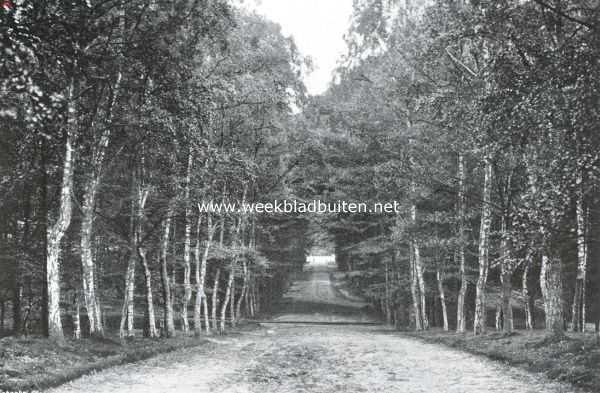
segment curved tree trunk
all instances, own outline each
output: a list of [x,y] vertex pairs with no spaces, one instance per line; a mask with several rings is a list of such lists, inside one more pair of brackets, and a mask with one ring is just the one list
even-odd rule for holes
[[143,330],[145,337],[154,338],[158,337],[158,332],[156,328],[156,322],[153,302],[152,285],[151,273],[147,258],[147,252],[145,248],[141,246],[138,246],[137,250],[139,258],[143,268],[145,287],[145,325]]
[[241,314],[241,306],[247,295],[249,276],[249,272],[246,260],[243,260],[242,262],[243,278],[243,282],[241,291],[240,296],[238,299],[236,307],[236,316],[239,318]]
[[[90,335],[104,335],[103,328],[101,310],[97,290],[95,274],[96,267],[92,251],[93,247],[93,229],[95,214],[96,197],[100,185],[106,151],[110,141],[111,131],[111,127],[105,127],[92,151],[92,168],[89,174],[89,178],[84,188],[80,237],[81,257],[83,280],[84,299],[89,323],[89,331]],[[108,107],[106,119],[107,125],[112,121],[114,108],[119,94],[123,74],[119,72],[113,88],[113,92]]]
[[[144,208],[149,194],[149,190],[143,186],[144,159],[143,156],[140,165],[134,173],[132,183],[131,224],[130,228],[131,232],[130,258],[128,263],[125,287],[125,293],[121,319],[120,332],[120,337],[130,336],[134,336],[134,311],[135,272],[136,260],[139,259],[143,267],[145,276],[150,273],[146,270],[147,262],[141,259],[143,253],[145,259],[145,250],[141,248],[141,242],[143,235]],[[147,302],[146,313],[148,308],[153,306]],[[146,280],[147,285],[150,277],[148,276]],[[151,290],[151,281],[149,281],[150,285]],[[152,295],[150,290],[150,297]]]
[[[206,244],[202,256],[200,256],[200,241],[199,234],[196,240],[195,253],[195,260],[196,264],[195,268],[196,288],[196,294],[194,314],[195,328],[195,333],[198,335],[201,331],[201,306],[204,305],[205,329],[206,333],[210,332],[205,288],[206,276],[209,252],[215,232],[215,228],[213,225],[211,214],[207,214],[207,235]],[[201,216],[199,214],[198,223],[198,235],[200,232]]]
[[234,266],[235,264],[235,260],[232,260],[230,267],[228,280],[227,283],[225,295],[221,307],[220,331],[223,332],[225,331],[226,321],[226,311],[231,299],[231,294],[234,278],[235,270]]
[[[73,140],[76,127],[75,110],[73,109],[69,118],[67,127],[65,143],[65,154],[63,162],[63,169],[58,216],[52,225],[49,225],[47,232],[46,267],[46,282],[48,297],[47,303],[48,335],[50,338],[60,342],[64,342],[64,335],[62,326],[60,304],[60,265],[61,241],[70,225],[72,213],[72,202],[71,197],[73,190],[74,158]],[[72,83],[69,96],[73,98],[73,83]],[[73,103],[68,106],[72,107]]]
[[90,335],[103,335],[103,328],[99,300],[97,296],[95,273],[95,263],[92,252],[93,244],[93,226],[96,195],[99,184],[99,178],[95,175],[91,175],[93,176],[86,185],[83,199],[80,243],[82,270],[82,280],[85,304],[89,325],[89,331]]

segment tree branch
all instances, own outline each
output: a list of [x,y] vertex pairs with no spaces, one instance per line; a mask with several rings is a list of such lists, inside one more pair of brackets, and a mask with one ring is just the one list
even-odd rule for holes
[[549,4],[548,4],[541,0],[533,0],[534,2],[543,7],[570,21],[586,27],[591,30],[596,30],[596,26],[590,23],[576,18],[569,15],[557,8]]

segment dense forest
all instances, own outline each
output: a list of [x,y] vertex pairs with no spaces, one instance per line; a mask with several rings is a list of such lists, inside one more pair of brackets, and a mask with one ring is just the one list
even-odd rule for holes
[[490,326],[510,334],[514,328],[544,328],[558,338],[567,330],[584,331],[587,323],[600,321],[598,246],[600,215],[598,195],[600,95],[600,3],[596,1],[397,1],[356,0],[351,30],[348,34],[349,53],[339,67],[334,85],[307,110],[307,120],[320,141],[313,167],[324,194],[337,199],[372,201],[397,200],[403,207],[397,215],[339,215],[324,222],[335,244],[338,264],[361,293],[369,297],[388,322],[421,330],[431,326],[482,333]]
[[138,328],[148,337],[176,335],[176,329],[196,332],[225,329],[226,324],[235,325],[241,315],[252,316],[264,310],[286,287],[289,273],[300,269],[305,259],[307,219],[300,217],[271,217],[246,214],[210,214],[200,212],[201,201],[246,201],[289,196],[284,177],[291,167],[290,146],[295,145],[296,134],[290,128],[290,103],[302,104],[306,92],[300,78],[307,67],[291,39],[283,37],[278,25],[221,1],[118,1],[91,1],[6,2],[2,10],[1,36],[1,214],[0,241],[2,330],[23,333],[41,333],[61,341],[67,329],[75,338],[118,330],[121,337],[132,336]]
[[[269,310],[286,289],[294,273],[301,270],[311,247],[332,242],[339,268],[390,325],[421,330],[434,326],[480,334],[493,327],[510,334],[515,328],[544,328],[556,338],[600,320],[599,283],[600,179],[600,77],[600,4],[597,0],[465,1],[355,0],[346,56],[341,61],[327,93],[309,97],[302,81],[311,64],[277,25],[226,0],[72,0],[43,2],[3,1],[0,13],[0,291],[2,333],[43,334],[55,340],[117,333],[123,339],[141,329],[146,337],[218,331]],[[264,214],[203,212],[200,206],[206,201],[248,203],[278,199],[375,202],[397,201],[402,209],[394,214]]]

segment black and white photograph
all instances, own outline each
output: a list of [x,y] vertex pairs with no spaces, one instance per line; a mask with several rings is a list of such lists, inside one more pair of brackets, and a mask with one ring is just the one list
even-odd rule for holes
[[600,0],[0,0],[0,393],[600,393]]

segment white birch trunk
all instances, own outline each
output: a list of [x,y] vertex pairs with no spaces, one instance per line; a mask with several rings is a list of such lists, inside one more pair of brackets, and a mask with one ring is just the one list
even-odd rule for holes
[[531,298],[529,293],[528,284],[528,277],[531,264],[531,252],[529,252],[526,259],[521,282],[522,288],[522,294],[524,303],[525,313],[525,326],[527,330],[533,329],[533,318],[531,304]]
[[506,219],[505,217],[502,224],[501,254],[501,277],[502,293],[501,300],[502,322],[502,329],[505,334],[511,334],[513,331],[513,312],[511,303],[512,291],[512,277],[514,268],[512,260],[510,241],[508,237]]
[[236,322],[237,317],[235,311],[235,305],[236,283],[235,278],[237,270],[237,261],[231,266],[231,274],[233,278],[231,282],[231,286],[229,303],[230,321],[231,327],[236,327]]
[[82,212],[82,217],[80,237],[81,260],[82,266],[82,283],[86,310],[89,323],[89,331],[90,335],[103,335],[103,329],[99,303],[96,291],[95,264],[92,251],[93,245],[93,227],[95,203],[98,184],[98,178],[95,176],[87,183],[83,199]]
[[409,260],[410,260],[410,286],[413,308],[413,315],[415,323],[415,330],[419,331],[423,329],[421,314],[419,296],[417,283],[414,260],[414,255],[411,249]]
[[[196,290],[196,297],[194,314],[195,328],[196,335],[200,333],[201,329],[200,325],[201,321],[201,305],[204,304],[204,309],[205,329],[206,333],[210,332],[207,303],[205,289],[206,276],[209,252],[211,247],[215,231],[211,215],[207,213],[207,235],[206,244],[204,248],[202,256],[200,256],[200,239],[197,238],[195,250],[196,264],[195,276],[197,285]],[[200,228],[200,215],[198,221],[198,231]]]
[[540,275],[540,285],[544,301],[545,318],[546,326],[546,331],[556,336],[560,336],[564,335],[564,324],[562,306],[562,265],[560,259],[544,254],[542,257],[542,265]]
[[[89,331],[90,335],[103,335],[103,328],[100,304],[97,293],[95,273],[95,263],[92,251],[93,247],[93,228],[95,213],[96,198],[102,175],[103,165],[107,147],[110,141],[111,131],[110,127],[105,127],[105,129],[101,134],[97,146],[94,146],[92,154],[92,169],[87,184],[85,185],[82,208],[81,238],[80,242],[83,279],[84,298],[89,322]],[[122,80],[122,73],[119,72],[113,88],[113,94],[108,109],[106,122],[108,125],[112,121],[114,108],[116,104],[119,93]]]
[[74,308],[73,323],[74,327],[73,332],[73,338],[79,340],[77,339],[81,339],[81,329],[80,306],[80,298],[79,294],[75,294],[74,303]]
[[486,156],[485,160],[484,179],[483,195],[478,254],[479,270],[479,275],[476,288],[476,304],[474,326],[474,334],[485,333],[486,329],[486,286],[488,273],[489,237],[491,222],[491,198],[492,176],[492,166],[491,157]]
[[442,272],[438,269],[436,276],[437,276],[438,289],[439,293],[442,310],[443,322],[443,330],[448,331],[449,329],[448,316],[446,300],[445,294],[444,283],[444,276]]
[[466,330],[465,303],[465,299],[467,291],[466,266],[465,251],[465,238],[464,234],[465,218],[465,188],[466,178],[464,160],[464,156],[459,153],[458,164],[458,177],[459,181],[458,196],[458,238],[459,244],[458,248],[459,268],[459,274],[460,284],[457,301],[457,320],[456,331],[463,334]]
[[247,295],[248,286],[249,272],[248,266],[246,260],[242,260],[242,265],[243,281],[242,288],[240,293],[240,297],[238,299],[236,307],[236,316],[239,318],[241,314],[241,306]]
[[184,194],[185,204],[185,217],[184,240],[184,252],[183,256],[184,268],[184,295],[182,305],[182,310],[181,314],[183,330],[185,332],[189,331],[188,309],[192,294],[192,288],[190,279],[191,273],[191,264],[190,260],[191,252],[191,228],[192,224],[191,220],[190,197],[190,186],[193,157],[190,151],[188,158],[186,173]]
[[162,283],[164,307],[163,308],[165,333],[166,337],[174,337],[176,333],[175,328],[174,320],[173,303],[171,297],[171,293],[170,278],[168,268],[168,251],[170,235],[170,230],[172,219],[173,209],[171,206],[167,212],[167,216],[163,225],[163,233],[160,252],[161,268],[161,279]]
[[226,315],[227,307],[231,299],[231,292],[234,279],[235,269],[235,259],[230,263],[230,268],[229,275],[227,283],[226,290],[223,302],[221,306],[220,332],[225,332],[226,320]]
[[574,291],[574,297],[572,307],[572,329],[576,332],[585,332],[585,288],[587,269],[586,229],[586,220],[584,207],[583,182],[582,176],[580,174],[577,179],[578,183],[578,187],[576,205],[577,241],[577,258],[578,262],[576,279]]
[[[417,240],[412,240],[414,262],[415,278],[418,290],[418,295],[420,311],[420,316],[423,329],[428,329],[429,325],[426,308],[426,297],[424,277],[422,262],[420,254],[420,248]],[[414,203],[411,207],[411,218],[414,226],[416,225],[417,209]],[[413,189],[414,191],[414,184]]]
[[219,283],[221,270],[222,269],[218,268],[215,274],[213,286],[212,299],[211,315],[212,319],[212,328],[216,330],[218,327],[217,315],[217,311],[219,303],[219,295],[218,297]]
[[49,225],[47,232],[46,267],[46,279],[48,295],[48,334],[50,338],[60,342],[64,342],[64,335],[62,326],[60,304],[60,264],[61,242],[66,232],[70,225],[72,213],[72,201],[71,197],[73,190],[74,158],[73,140],[77,124],[75,110],[73,107],[74,93],[74,82],[72,82],[69,95],[70,100],[69,109],[69,117],[67,127],[65,143],[65,153],[63,161],[63,171],[60,194],[60,198],[58,216],[52,225]]
[[138,245],[138,256],[142,265],[143,269],[145,285],[145,301],[146,305],[145,314],[145,318],[144,337],[155,338],[159,336],[157,331],[156,324],[153,300],[152,286],[151,273],[147,259],[147,252],[144,246]]

